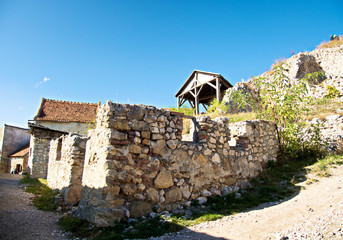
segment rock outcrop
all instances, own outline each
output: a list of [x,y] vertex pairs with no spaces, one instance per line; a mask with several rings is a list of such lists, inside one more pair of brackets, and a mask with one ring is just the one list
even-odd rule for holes
[[[341,47],[318,49],[316,49],[311,52],[302,52],[295,55],[284,61],[285,65],[284,66],[287,71],[285,71],[286,76],[295,84],[298,80],[306,76],[306,74],[321,71],[325,74],[326,79],[322,82],[313,84],[308,84],[308,95],[317,98],[322,98],[328,93],[327,87],[330,86],[336,88],[342,97],[343,95],[343,45],[339,46]],[[233,88],[228,89],[223,101],[226,101],[230,107],[229,112],[231,113],[251,111],[251,108],[239,109],[235,106],[230,98],[230,93],[241,90],[244,94],[252,92],[250,86],[253,86],[252,81],[248,80],[247,82],[240,82],[235,84]],[[267,82],[272,76],[270,70],[258,76],[264,78]]]

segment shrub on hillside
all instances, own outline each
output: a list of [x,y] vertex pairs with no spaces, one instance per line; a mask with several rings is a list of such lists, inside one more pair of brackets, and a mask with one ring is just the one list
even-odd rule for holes
[[329,99],[339,97],[340,93],[339,92],[335,87],[328,85],[327,87],[327,91],[328,91],[326,95],[325,94],[325,98],[331,98]]
[[304,78],[303,79],[309,83],[312,84],[319,84],[325,80],[326,78],[325,73],[322,71],[319,71],[315,72],[306,74]]
[[227,113],[229,109],[229,106],[224,103],[226,103],[225,101],[221,101],[221,103],[216,97],[211,103],[209,109],[208,107],[208,112],[210,113],[223,114]]
[[273,73],[272,78],[268,81],[264,78],[259,77],[252,80],[255,89],[249,94],[238,91],[232,95],[234,103],[241,107],[245,107],[248,103],[257,114],[258,118],[275,122],[278,127],[277,128],[280,154],[284,157],[292,159],[297,159],[306,153],[306,155],[310,153],[317,154],[322,145],[322,141],[318,134],[313,134],[319,132],[319,126],[310,126],[304,122],[303,117],[308,110],[311,102],[311,98],[307,96],[307,81],[304,79],[299,80],[298,84],[292,84],[290,80],[285,73],[284,63],[276,65],[273,69]]

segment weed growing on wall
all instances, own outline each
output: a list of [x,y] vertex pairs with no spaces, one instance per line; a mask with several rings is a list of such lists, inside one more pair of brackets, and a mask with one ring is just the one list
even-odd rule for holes
[[245,94],[241,91],[236,92],[232,96],[234,103],[239,107],[244,107],[248,105],[256,112],[258,118],[275,122],[278,127],[278,137],[280,154],[291,159],[295,159],[302,156],[307,153],[312,149],[317,150],[312,143],[319,144],[320,140],[317,135],[312,134],[305,138],[306,133],[310,128],[312,132],[319,132],[319,127],[314,125],[310,126],[303,121],[303,118],[309,110],[311,98],[307,96],[307,84],[308,80],[302,79],[295,83],[290,80],[285,73],[285,63],[277,64],[273,69],[273,75],[271,79],[267,80],[261,77],[252,79],[252,86],[256,86],[252,90],[250,94]]

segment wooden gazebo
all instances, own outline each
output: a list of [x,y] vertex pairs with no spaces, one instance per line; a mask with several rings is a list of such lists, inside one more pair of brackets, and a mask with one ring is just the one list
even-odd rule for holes
[[199,114],[199,104],[202,104],[206,110],[209,105],[214,98],[216,98],[220,101],[222,100],[222,96],[228,88],[233,86],[222,76],[220,74],[202,71],[194,70],[183,85],[176,94],[175,97],[177,97],[177,106],[178,108],[184,104],[187,100],[190,103],[191,107],[195,109],[196,114]]

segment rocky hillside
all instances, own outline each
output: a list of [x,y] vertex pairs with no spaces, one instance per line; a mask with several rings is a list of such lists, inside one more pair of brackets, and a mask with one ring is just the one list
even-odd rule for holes
[[[328,86],[333,87],[339,91],[341,99],[343,95],[343,44],[342,46],[331,48],[326,48],[316,49],[311,52],[302,52],[292,56],[288,59],[284,60],[285,65],[283,66],[287,69],[286,74],[291,81],[296,83],[298,79],[304,78],[307,74],[321,71],[326,75],[322,80],[308,85],[309,91],[309,95],[318,98],[322,98],[328,93]],[[230,96],[231,92],[241,90],[244,92],[250,92],[249,86],[250,81],[236,83],[233,88],[227,90],[227,93],[223,99],[230,105],[230,112],[233,113],[238,111],[235,107],[232,106],[232,101],[230,101]],[[272,76],[272,71],[267,71],[258,77],[264,77],[268,81]],[[239,111],[248,111],[250,109],[240,109]]]

